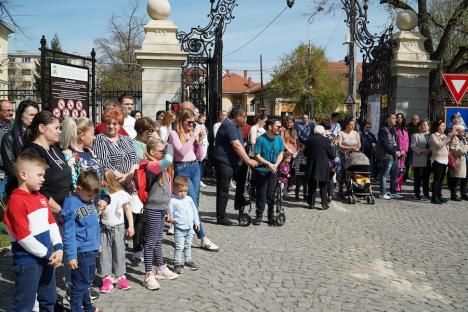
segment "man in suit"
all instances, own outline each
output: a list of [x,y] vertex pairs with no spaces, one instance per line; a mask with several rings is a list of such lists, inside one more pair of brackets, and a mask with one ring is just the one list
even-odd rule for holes
[[322,209],[329,209],[327,198],[327,187],[330,176],[329,171],[329,161],[335,158],[335,153],[330,141],[325,135],[325,130],[323,126],[318,125],[314,127],[314,132],[306,143],[305,154],[307,159],[306,168],[306,177],[308,181],[308,200],[309,208],[313,209],[315,205],[316,191],[317,185],[319,187],[322,205]]

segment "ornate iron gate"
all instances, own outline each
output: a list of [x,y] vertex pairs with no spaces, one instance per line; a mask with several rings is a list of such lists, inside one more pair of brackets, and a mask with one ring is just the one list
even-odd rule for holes
[[[389,26],[380,36],[370,33],[367,27],[369,22],[367,18],[368,0],[364,0],[362,6],[359,0],[341,0],[344,9],[347,15],[347,19],[345,21],[352,30],[353,27],[354,41],[358,46],[363,57],[362,66],[362,78],[358,90],[361,98],[360,121],[365,121],[367,117],[368,96],[378,94],[383,95],[387,95],[388,102],[391,102],[391,61],[393,54],[394,41],[392,39],[393,25]],[[381,108],[381,114],[387,114],[387,108]]]
[[210,0],[211,4],[211,10],[208,16],[210,20],[207,26],[192,28],[188,33],[181,31],[177,33],[177,38],[181,43],[183,51],[188,53],[187,61],[182,67],[182,96],[183,100],[188,100],[192,102],[203,112],[208,116],[208,125],[211,127],[216,121],[216,117],[221,108],[222,80],[222,56],[223,48],[222,37],[227,25],[234,19],[232,12],[237,5],[235,0]]

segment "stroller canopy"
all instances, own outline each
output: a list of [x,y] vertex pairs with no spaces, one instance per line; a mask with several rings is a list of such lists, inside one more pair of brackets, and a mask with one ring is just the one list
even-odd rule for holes
[[346,157],[344,166],[346,170],[347,169],[351,167],[358,166],[369,166],[370,164],[368,157],[363,153],[361,152],[352,152]]

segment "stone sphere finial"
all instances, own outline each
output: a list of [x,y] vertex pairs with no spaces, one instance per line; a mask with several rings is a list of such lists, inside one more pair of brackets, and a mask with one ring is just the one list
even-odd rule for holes
[[410,31],[414,29],[417,26],[418,22],[418,17],[417,15],[414,11],[410,10],[405,10],[403,11],[398,13],[397,16],[396,20],[396,24],[399,29],[403,31]]
[[171,11],[171,7],[168,1],[169,0],[148,0],[147,8],[147,12],[150,17],[154,20],[164,20],[169,16]]

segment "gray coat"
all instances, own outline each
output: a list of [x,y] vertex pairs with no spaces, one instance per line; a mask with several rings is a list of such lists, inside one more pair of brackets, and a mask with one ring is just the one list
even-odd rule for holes
[[423,151],[430,148],[429,143],[429,139],[430,133],[425,134],[421,133],[414,133],[411,139],[411,143],[412,157],[412,167],[427,167],[428,159],[428,154],[423,153]]
[[465,140],[459,138],[459,137],[455,136],[453,140],[449,145],[449,151],[454,157],[456,161],[456,169],[449,169],[450,177],[459,178],[467,178],[467,162],[466,157],[468,150],[468,146]]

